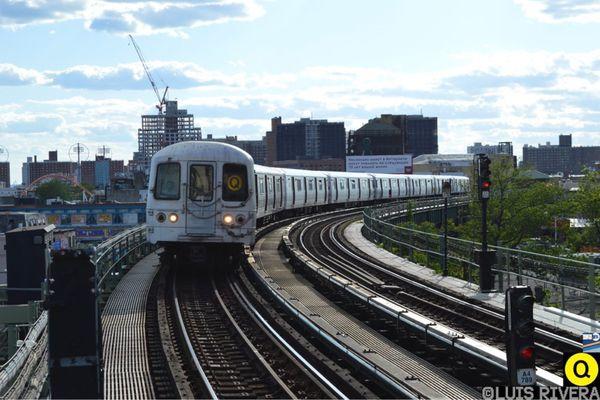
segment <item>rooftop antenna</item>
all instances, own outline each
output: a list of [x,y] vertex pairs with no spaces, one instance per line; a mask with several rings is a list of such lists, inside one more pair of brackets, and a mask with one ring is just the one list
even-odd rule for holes
[[76,173],[76,177],[77,183],[81,183],[81,160],[82,154],[86,160],[89,156],[89,149],[85,145],[78,142],[70,147],[68,152],[70,160],[73,161],[73,158],[77,157]]
[[148,67],[145,59],[142,54],[141,50],[131,34],[129,34],[129,39],[130,37],[131,42],[134,47],[146,74],[149,80],[157,98],[158,102],[156,106],[160,115],[163,111],[163,107],[166,103],[166,97],[169,87],[165,85],[166,87],[161,98],[159,91],[153,78]]
[[104,158],[106,158],[107,154],[110,154],[112,150],[104,145],[102,147],[98,147],[97,151],[97,155],[101,156]]

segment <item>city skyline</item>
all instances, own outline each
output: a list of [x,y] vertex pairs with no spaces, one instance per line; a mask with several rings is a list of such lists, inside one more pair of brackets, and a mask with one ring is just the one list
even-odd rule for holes
[[12,182],[20,182],[20,167],[27,157],[56,149],[64,155],[69,146],[79,141],[91,147],[106,145],[114,150],[111,158],[129,160],[137,147],[137,134],[142,114],[153,113],[156,101],[132,46],[128,44],[127,33],[134,34],[160,87],[170,86],[171,97],[196,116],[196,125],[217,138],[235,134],[241,139],[259,139],[269,130],[272,116],[294,121],[306,116],[344,122],[347,130],[356,129],[379,114],[421,114],[439,118],[439,153],[464,153],[473,142],[494,143],[511,140],[519,157],[524,144],[535,145],[553,140],[558,134],[573,134],[573,145],[595,145],[600,139],[599,91],[600,85],[600,50],[593,40],[600,32],[600,7],[593,1],[518,0],[514,1],[404,1],[344,2],[231,0],[146,2],[142,1],[38,1],[39,9],[26,2],[0,0],[0,38],[8,45],[0,58],[0,86],[4,95],[0,102],[0,141],[10,152]]

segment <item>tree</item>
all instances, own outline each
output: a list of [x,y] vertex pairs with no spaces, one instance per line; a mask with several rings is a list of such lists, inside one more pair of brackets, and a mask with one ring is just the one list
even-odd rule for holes
[[[565,206],[563,190],[554,182],[543,182],[535,181],[530,178],[527,170],[514,168],[511,159],[499,158],[493,161],[491,165],[492,177],[491,196],[488,202],[488,240],[490,244],[511,247],[517,246],[526,238],[540,235],[544,226],[549,226],[555,215],[560,215]],[[465,225],[455,228],[461,235],[477,241],[481,241],[481,207],[476,189],[472,191],[472,201],[470,207],[470,219]]]
[[579,215],[588,221],[588,225],[585,229],[585,235],[590,244],[598,245],[600,242],[600,171],[587,171],[585,177],[581,180],[577,194],[574,197],[574,207]]
[[72,187],[68,184],[59,180],[52,180],[41,184],[37,187],[35,192],[37,197],[44,202],[48,199],[60,197],[61,199],[68,200],[72,200],[73,198]]

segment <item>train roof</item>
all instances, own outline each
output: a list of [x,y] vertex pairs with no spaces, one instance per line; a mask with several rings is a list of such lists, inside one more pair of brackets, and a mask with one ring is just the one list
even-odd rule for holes
[[187,141],[173,144],[166,147],[157,152],[152,158],[152,162],[163,161],[171,159],[175,161],[187,160],[192,161],[213,161],[234,162],[246,164],[253,164],[253,159],[247,152],[237,147],[225,143],[205,141]]

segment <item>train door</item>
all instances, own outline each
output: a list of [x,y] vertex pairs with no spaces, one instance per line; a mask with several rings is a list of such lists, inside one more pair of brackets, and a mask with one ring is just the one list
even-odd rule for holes
[[268,207],[270,198],[269,187],[270,186],[269,181],[269,176],[265,174],[264,177],[264,185],[265,199],[264,208],[265,214],[268,210]]
[[[333,202],[337,202],[338,200],[339,195],[338,182],[338,178],[334,178],[333,181],[334,181],[335,195],[335,201]],[[332,196],[333,198],[333,194],[332,192]]]
[[187,164],[188,179],[186,196],[185,230],[187,234],[198,235],[215,235],[216,196],[215,191],[215,177],[216,163],[200,162],[192,161]]
[[278,189],[279,189],[278,185],[276,183],[276,178],[274,175],[272,178],[273,189],[274,187],[273,196],[273,210],[277,209],[276,208],[276,204],[277,198],[279,198],[280,197],[280,193],[278,193]]
[[278,190],[279,204],[279,208],[282,208],[283,206],[283,192],[284,194],[283,185],[283,181],[282,177],[278,177]]
[[308,204],[307,203],[308,197],[308,193],[307,178],[305,177],[303,178],[304,188],[304,194],[305,192],[304,199],[304,205]]
[[257,209],[260,207],[259,198],[258,174],[254,174],[255,182],[255,195],[256,199]]

